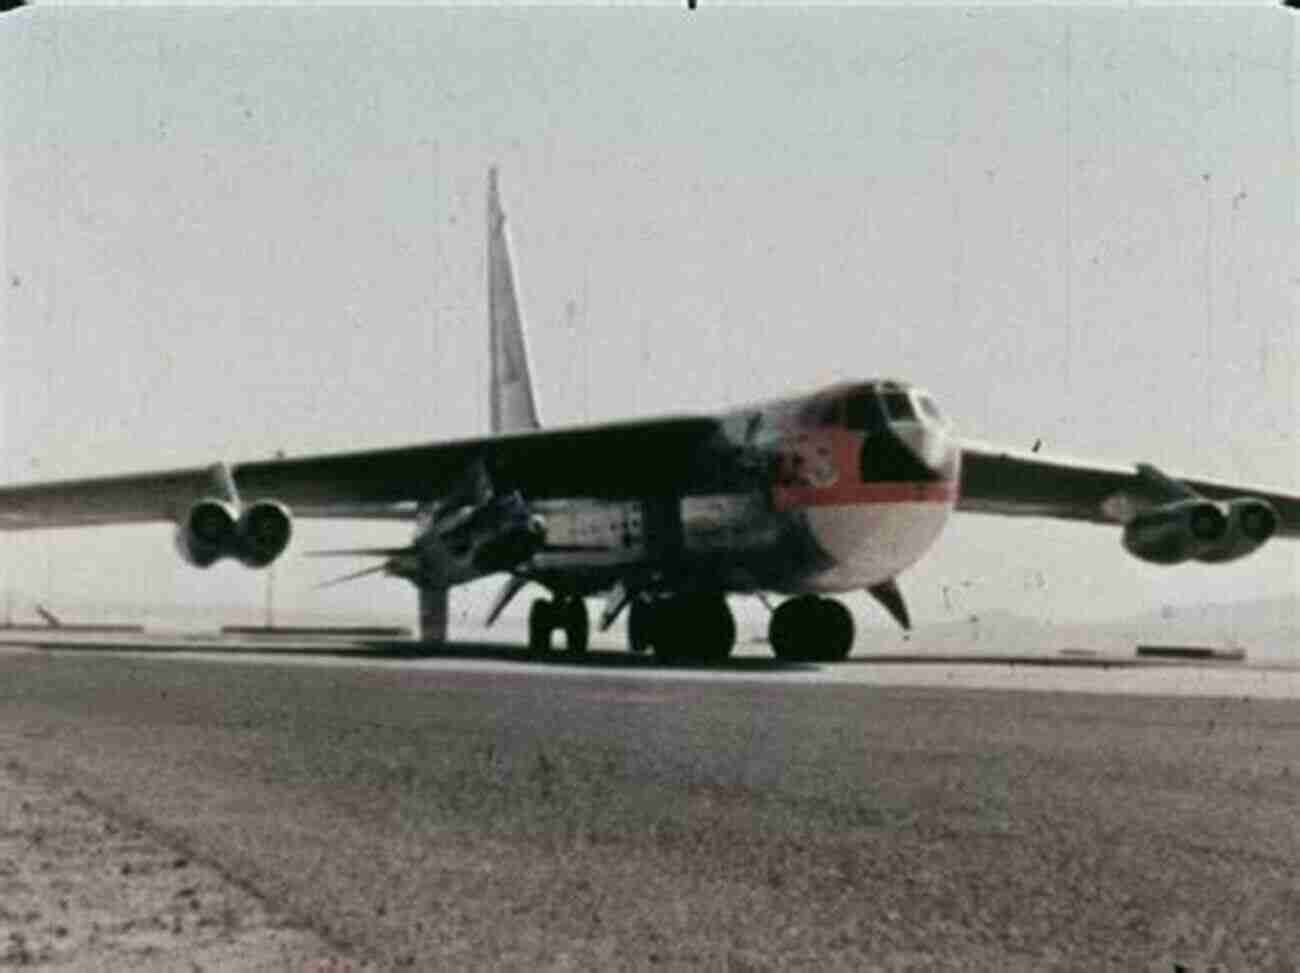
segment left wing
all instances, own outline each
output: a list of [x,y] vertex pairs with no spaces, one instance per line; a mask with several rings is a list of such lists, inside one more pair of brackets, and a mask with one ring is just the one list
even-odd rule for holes
[[401,447],[105,477],[0,487],[0,531],[182,520],[193,503],[206,497],[222,501],[271,499],[286,505],[296,517],[410,519],[420,504],[454,491],[467,472],[480,464],[494,483],[536,499],[551,496],[637,496],[672,490],[697,458],[699,447],[717,433],[718,421],[706,417],[682,416]]
[[[1266,501],[1277,515],[1276,536],[1300,538],[1300,496],[1273,488],[1231,484],[1180,476],[1168,476],[1143,463],[1129,468],[1006,450],[972,443],[963,447],[960,497],[956,508],[962,511],[1013,516],[1037,516],[1115,525],[1129,524],[1137,515],[1195,496],[1218,502],[1249,498]],[[1191,492],[1178,496],[1178,487]]]

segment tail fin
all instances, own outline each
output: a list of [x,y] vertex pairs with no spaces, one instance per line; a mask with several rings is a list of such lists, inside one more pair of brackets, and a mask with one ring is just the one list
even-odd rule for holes
[[491,353],[491,432],[496,433],[514,432],[541,428],[531,381],[527,349],[519,307],[503,210],[500,202],[497,171],[494,167],[489,170],[487,206],[487,274]]

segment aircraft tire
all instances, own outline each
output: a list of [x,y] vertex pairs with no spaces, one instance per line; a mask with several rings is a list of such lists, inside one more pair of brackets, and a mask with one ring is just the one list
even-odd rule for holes
[[828,598],[818,598],[818,608],[819,616],[818,625],[816,661],[833,662],[842,661],[848,657],[852,649],[855,635],[855,626],[852,614],[840,601]]
[[726,660],[735,645],[736,629],[734,618],[723,596],[708,594],[676,595],[655,605],[652,618],[653,646],[656,660],[667,664],[714,663]]
[[806,661],[804,652],[808,644],[808,620],[813,613],[809,607],[815,599],[811,596],[798,596],[782,602],[773,612],[769,624],[769,642],[775,656],[782,661]]
[[693,607],[692,627],[696,641],[696,660],[706,663],[719,663],[725,661],[730,655],[736,643],[736,626],[734,617],[724,596],[702,596]]
[[688,636],[687,627],[680,596],[672,596],[651,603],[649,616],[650,644],[656,661],[663,664],[680,665],[690,660],[682,650]]
[[627,637],[630,651],[638,654],[647,652],[654,646],[653,627],[656,616],[656,603],[635,599],[628,608]]
[[565,634],[565,649],[567,654],[577,656],[583,655],[588,651],[590,629],[587,608],[584,600],[578,596],[566,600],[558,606],[561,626]]
[[774,612],[769,627],[769,638],[774,654],[783,661],[818,662],[835,662],[845,660],[851,651],[855,634],[852,614],[837,600],[810,595],[802,595],[790,599],[778,606]]
[[537,656],[546,656],[551,652],[551,633],[555,626],[556,606],[550,599],[538,598],[533,601],[529,611],[528,630],[529,634],[528,649],[530,654]]
[[693,660],[686,648],[691,635],[690,628],[689,606],[686,597],[675,595],[652,603],[651,626],[651,644],[656,661],[664,664],[679,665],[688,663]]

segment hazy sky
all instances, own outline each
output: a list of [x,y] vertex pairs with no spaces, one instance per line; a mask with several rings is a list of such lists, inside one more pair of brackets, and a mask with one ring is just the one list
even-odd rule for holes
[[[32,9],[0,18],[0,80],[3,84],[3,479],[11,482],[420,441],[478,433],[487,427],[483,201],[486,167],[500,164],[544,420],[551,424],[719,407],[851,377],[898,376],[926,385],[969,438],[1113,461],[1149,460],[1178,471],[1300,489],[1295,17],[1265,5],[1255,9],[672,9],[546,10],[348,9]],[[1157,569],[1126,556],[1116,530],[961,516],[903,584],[922,623],[1001,609],[1042,617],[1104,617],[1176,604],[1293,592],[1300,586],[1300,545],[1279,543],[1235,565]],[[9,583],[41,597],[261,603],[262,580],[231,564],[201,573],[178,560],[166,526],[3,537]],[[381,609],[409,622],[414,594],[403,582],[375,580],[317,593],[308,587],[335,567],[295,556],[312,546],[399,540],[381,526],[303,524],[277,575],[284,608]],[[864,596],[850,597],[860,618],[876,618]]]

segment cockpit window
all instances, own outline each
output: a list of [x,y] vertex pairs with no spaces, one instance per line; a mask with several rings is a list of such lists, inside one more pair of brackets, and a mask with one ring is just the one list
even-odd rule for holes
[[937,407],[929,396],[923,395],[918,398],[921,410],[926,417],[936,422],[942,422],[943,418]]
[[914,420],[916,416],[909,396],[906,392],[898,391],[891,391],[883,394],[886,412],[891,420]]
[[884,427],[885,419],[875,395],[870,392],[864,392],[850,397],[845,401],[843,423],[846,428],[867,433],[878,431]]

